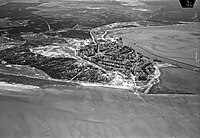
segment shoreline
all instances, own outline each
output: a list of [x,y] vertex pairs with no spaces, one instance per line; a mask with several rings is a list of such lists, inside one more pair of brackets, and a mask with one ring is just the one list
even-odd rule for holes
[[178,94],[195,95],[199,95],[199,89],[200,91],[199,85],[200,79],[198,75],[199,75],[199,72],[194,71],[182,68],[170,66],[169,67],[165,67],[160,69],[160,70],[162,74],[160,77],[160,83],[154,85],[154,89],[158,91],[157,92],[151,91],[150,94],[164,94],[162,93],[169,94]]
[[[177,66],[167,63],[161,63],[163,64],[157,63],[155,63],[154,68],[155,66],[155,71],[153,76],[147,83],[147,84],[141,86],[129,85],[125,83],[124,83],[125,85],[124,86],[110,85],[106,84],[106,85],[98,83],[80,82],[67,81],[51,79],[51,80],[64,82],[69,83],[76,83],[80,86],[78,87],[82,87],[86,88],[89,87],[96,88],[94,87],[107,88],[115,89],[128,90],[132,92],[130,93],[145,94],[150,94],[152,93],[149,93],[151,89],[153,86],[158,84],[161,83],[161,78],[160,78],[162,74],[163,74],[162,69],[167,68],[178,68]],[[17,89],[17,92],[25,91],[30,90],[48,89],[48,87],[42,88],[38,86],[32,85],[28,85],[20,84],[16,83],[0,82],[0,91],[16,91]],[[170,95],[166,93],[162,95]],[[2,93],[0,93],[0,95],[5,95]],[[55,86],[55,87],[60,85],[52,85]],[[156,95],[154,94],[152,94],[152,95]],[[140,90],[139,92],[137,91]],[[49,88],[51,88],[50,86]],[[75,86],[74,88],[76,88]],[[176,93],[175,95],[177,95]],[[187,95],[186,93],[185,95]]]
[[[141,90],[143,91],[141,92],[142,94],[144,89],[145,91],[143,92],[147,94],[154,84],[158,83],[159,82],[159,78],[161,74],[161,73],[159,69],[161,67],[167,66],[166,65],[163,65],[157,64],[153,66],[156,68],[154,69],[156,69],[153,76],[147,83],[148,84],[138,86],[134,83],[131,83],[123,82],[122,85],[118,86],[117,85],[113,85],[97,83],[81,82],[77,82],[65,80],[59,80],[50,78],[47,80],[62,81],[60,82],[72,83],[76,83],[80,85],[80,86],[87,87],[103,87],[119,89],[134,90],[134,91]],[[90,30],[90,34],[94,43],[96,43],[96,38],[97,40],[100,36],[101,38],[101,39],[105,40],[105,36],[107,35],[108,31],[113,30],[125,29],[132,28],[134,29],[135,27],[124,27],[122,26],[128,24],[126,23],[115,23],[111,24],[100,27],[95,28]],[[99,35],[95,37],[95,35],[93,31],[96,31],[96,28],[99,32],[102,29],[103,27],[104,33]],[[136,27],[140,27],[138,26],[140,25],[135,22],[131,22],[131,24],[136,26]],[[19,87],[19,86],[20,85],[10,84],[12,87]],[[33,89],[38,86],[33,87],[35,86],[31,87],[29,88],[32,89]],[[23,88],[23,83],[22,86],[20,86],[20,88]],[[27,87],[25,86],[24,88],[26,89]],[[118,27],[120,28],[117,28]]]
[[[167,67],[171,66],[175,67],[177,66],[167,63],[160,64],[156,63],[154,66],[156,69],[154,73],[154,76],[146,85],[140,86],[129,87],[125,86],[106,85],[100,84],[85,83],[81,83],[81,85],[86,86],[91,86],[96,87],[94,86],[105,87],[118,88],[131,90],[136,89],[137,92],[137,89],[142,89],[140,88],[146,89],[143,93],[148,94],[151,88],[156,84],[160,82],[160,80],[161,72],[159,68]],[[141,28],[145,27],[146,29],[146,26],[140,26],[138,23],[134,22],[135,26],[136,27],[125,27],[113,28],[113,26],[115,27],[119,24],[115,23],[111,24],[100,27],[95,28],[90,30],[90,34],[94,43],[96,44],[96,39],[101,38],[102,40],[106,40],[106,36],[108,33],[108,31],[111,31],[116,30],[116,31],[120,30],[133,29],[137,27]],[[100,35],[97,35],[96,38],[93,34],[93,31],[100,30],[101,30],[102,27],[104,31],[104,33]],[[169,26],[173,26],[175,25],[171,25]],[[114,38],[110,38],[108,39],[112,39]]]
[[[79,82],[67,81],[52,79],[48,79],[50,80],[59,81],[68,83],[72,82],[70,83],[76,83],[81,85],[79,86],[88,87],[102,87],[118,89],[123,89],[130,90],[146,88],[149,90],[147,91],[146,89],[144,93],[148,93],[148,92],[152,86],[158,82],[160,81],[155,82],[157,79],[158,81],[161,74],[161,72],[159,68],[162,67],[166,67],[166,65],[163,65],[157,64],[153,66],[156,68],[154,77],[145,85],[141,86],[136,86],[138,85],[131,87],[133,86],[123,86],[109,85],[105,84],[107,85],[102,84],[85,82]],[[15,83],[11,84],[6,82],[0,82],[1,86],[0,87],[1,89],[5,89],[9,88],[8,89],[12,88],[14,91],[14,88],[27,89],[36,89],[40,88],[40,87],[33,85],[13,84]]]
[[[160,77],[162,74],[160,68],[173,67],[177,67],[177,66],[167,63],[161,63],[163,64],[157,63],[155,61],[155,66],[154,64],[155,69],[153,77],[147,82],[147,84],[140,86],[135,85],[133,84],[123,83],[121,86],[104,84],[98,83],[81,82],[77,82],[65,80],[49,79],[48,80],[58,81],[62,82],[71,83],[76,83],[84,87],[104,87],[108,88],[121,89],[132,90],[136,91],[140,89],[142,89],[143,92],[139,92],[141,93],[148,94],[151,88],[156,84],[160,82]],[[117,25],[121,25],[123,26],[123,23],[114,23],[112,24],[107,25],[100,27],[94,28],[90,30],[90,34],[93,42],[97,44],[96,39],[100,38],[104,40],[106,40],[106,38],[105,38],[108,33],[108,31],[115,30],[123,30],[139,28],[148,28],[145,26],[138,26],[138,24],[136,23],[134,24],[138,27],[124,27],[119,26],[119,27],[120,28],[116,28],[114,27],[118,27]],[[21,88],[27,89],[26,84],[24,87],[23,84],[10,84],[8,85],[14,87],[19,87],[19,85],[20,85],[20,89]],[[96,36],[95,35],[93,31],[101,31],[101,27],[104,31],[104,33]],[[30,87],[30,89],[38,88],[37,86]],[[152,26],[153,28],[156,27],[166,27],[164,26]],[[181,26],[179,25],[167,25],[170,26]],[[1,89],[1,85],[0,87]]]

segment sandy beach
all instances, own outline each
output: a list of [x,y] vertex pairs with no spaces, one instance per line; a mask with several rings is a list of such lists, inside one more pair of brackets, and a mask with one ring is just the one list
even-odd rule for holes
[[[109,31],[106,36],[107,38],[112,37],[114,36],[112,35],[121,36],[123,39],[124,46],[125,45],[131,46],[138,51],[143,53],[148,56],[152,58],[164,58],[161,60],[165,60],[169,62],[170,62],[171,59],[173,63],[178,62],[185,64],[191,65],[195,67],[200,67],[200,62],[196,62],[195,57],[196,59],[196,53],[200,55],[200,46],[199,48],[200,40],[200,26],[199,22],[194,24],[174,25],[162,26],[158,26],[138,27],[126,29],[121,29],[113,31]],[[199,57],[198,55],[198,60],[200,57],[200,56]]]
[[200,135],[200,123],[199,96],[174,96],[138,95],[120,90],[106,89],[84,88],[86,89],[65,90],[60,90],[59,94],[56,89],[51,89],[50,94],[48,89],[44,90],[44,96],[34,96],[25,98],[14,96],[0,96],[0,137],[4,138],[13,137],[21,138],[24,137],[50,137],[54,138],[79,137],[85,137],[89,138],[98,137],[149,137],[155,138],[166,137],[187,138],[191,137],[196,138]]
[[154,27],[148,29],[138,30],[134,32],[138,34],[136,35],[132,34],[127,34],[123,37],[130,38],[130,36],[132,40],[136,40],[135,42],[139,45],[152,53],[153,53],[160,56],[178,61],[200,67],[200,63],[199,62],[195,62],[196,52],[200,55],[200,46],[199,48],[200,41],[199,36],[200,38],[200,24],[197,24],[192,26],[188,25],[187,27],[181,26],[172,26],[164,28]]

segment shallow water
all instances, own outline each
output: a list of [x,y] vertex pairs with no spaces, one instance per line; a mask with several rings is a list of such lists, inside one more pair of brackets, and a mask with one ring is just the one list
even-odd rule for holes
[[[176,93],[183,93],[196,94],[200,94],[200,85],[199,87],[200,81],[200,73],[190,70],[179,68],[163,68],[161,69],[162,73],[161,78],[160,77],[161,81],[160,87],[165,87],[170,90],[172,91],[176,91]],[[168,92],[167,90],[166,93]]]

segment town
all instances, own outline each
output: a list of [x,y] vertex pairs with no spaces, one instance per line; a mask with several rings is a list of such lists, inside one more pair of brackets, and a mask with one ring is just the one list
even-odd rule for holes
[[[66,81],[77,82],[83,85],[97,85],[113,87],[118,87],[128,89],[136,89],[142,92],[152,85],[156,79],[156,70],[155,62],[148,57],[137,51],[135,51],[134,46],[128,46],[124,45],[121,37],[117,36],[106,38],[104,38],[108,30],[110,30],[123,27],[128,24],[120,24],[114,24],[108,25],[101,27],[95,28],[90,31],[91,38],[87,39],[79,39],[64,37],[57,32],[48,32],[44,34],[42,33],[37,34],[33,33],[23,33],[20,37],[24,40],[17,46],[13,46],[9,48],[3,48],[0,52],[0,61],[5,64],[9,64],[26,65],[33,67],[45,72],[48,75],[54,79],[57,79]],[[2,40],[5,44],[7,47],[11,40],[7,40],[5,36]],[[136,25],[138,24],[132,23],[130,25]]]
[[138,52],[137,52],[131,47],[123,45],[122,38],[120,38],[115,41],[111,41],[99,42],[96,44],[83,47],[77,50],[77,52],[76,56],[81,57],[81,58],[98,65],[108,71],[115,71],[119,72],[124,75],[126,79],[132,79],[133,76],[135,76],[135,81],[147,81],[151,77],[155,70],[153,66],[153,62],[147,57]]

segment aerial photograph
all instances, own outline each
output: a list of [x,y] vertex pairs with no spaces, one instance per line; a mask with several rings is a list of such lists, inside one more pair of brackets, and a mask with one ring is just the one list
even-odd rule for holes
[[0,138],[199,138],[200,134],[200,0],[0,0]]

